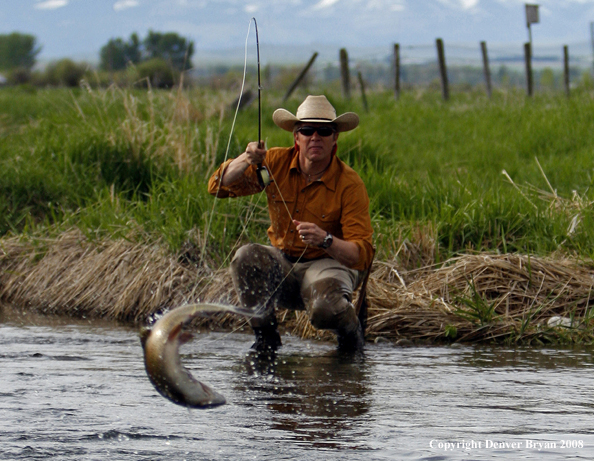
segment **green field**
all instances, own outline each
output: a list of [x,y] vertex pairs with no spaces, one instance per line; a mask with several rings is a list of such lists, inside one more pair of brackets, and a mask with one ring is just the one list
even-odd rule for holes
[[[445,104],[437,92],[419,90],[404,95],[397,103],[389,92],[368,94],[370,111],[366,114],[359,100],[344,101],[339,94],[328,94],[340,113],[351,110],[361,114],[360,128],[340,136],[339,156],[358,171],[368,186],[379,258],[390,259],[405,239],[425,244],[429,241],[436,262],[467,251],[517,252],[544,255],[561,252],[590,260],[594,253],[592,197],[594,138],[594,99],[589,92],[574,93],[570,99],[562,95],[541,94],[529,100],[522,92],[497,92],[490,101],[482,93],[457,93]],[[240,154],[247,142],[257,137],[257,103],[240,112],[230,140],[236,93],[198,89],[149,92],[117,89],[37,90],[10,88],[0,90],[0,235],[54,235],[75,226],[91,238],[118,237],[163,242],[175,253],[186,242],[205,244],[206,254],[221,262],[238,240],[265,241],[266,217],[265,201],[258,197],[232,201],[216,201],[206,193],[206,178],[224,157],[229,144],[229,158]],[[304,94],[298,95],[283,105],[279,94],[263,93],[263,134],[269,146],[292,144],[291,135],[273,126],[271,112],[281,105],[294,112]]]

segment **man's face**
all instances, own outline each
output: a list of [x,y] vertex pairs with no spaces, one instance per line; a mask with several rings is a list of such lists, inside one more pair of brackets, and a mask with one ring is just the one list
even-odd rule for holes
[[327,160],[331,155],[334,146],[338,138],[338,132],[334,131],[328,136],[322,136],[319,132],[308,133],[308,127],[326,129],[331,128],[331,125],[324,123],[308,123],[301,124],[299,128],[294,133],[294,139],[299,148],[300,154],[306,159],[312,162],[319,162]]

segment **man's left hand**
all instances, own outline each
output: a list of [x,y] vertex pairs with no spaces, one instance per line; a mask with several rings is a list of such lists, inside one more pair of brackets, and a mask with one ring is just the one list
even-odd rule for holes
[[307,245],[320,246],[323,242],[327,234],[327,232],[314,223],[304,222],[300,222],[294,219],[293,222],[296,227],[302,241]]

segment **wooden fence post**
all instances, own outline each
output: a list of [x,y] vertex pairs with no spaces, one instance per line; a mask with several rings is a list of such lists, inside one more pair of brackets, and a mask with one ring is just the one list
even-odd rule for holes
[[283,99],[284,103],[291,95],[295,89],[300,83],[303,79],[313,64],[319,53],[315,52],[312,56],[309,61],[292,84]]
[[567,97],[571,96],[570,95],[570,85],[569,64],[569,56],[568,47],[566,44],[563,48],[564,56],[564,84]]
[[400,94],[400,55],[399,44],[394,44],[394,64],[395,80],[394,95],[396,100],[399,100]]
[[369,112],[369,110],[366,96],[365,91],[365,87],[361,72],[359,70],[358,73],[358,79],[361,91],[362,100],[364,108],[366,112]]
[[531,46],[529,42],[524,44],[525,63],[526,71],[527,94],[530,98],[533,94],[533,79],[531,62],[532,60]]
[[340,51],[340,61],[341,69],[342,85],[343,95],[346,99],[350,99],[350,77],[348,59],[348,55],[346,49],[342,48]]
[[449,89],[447,75],[447,71],[445,59],[444,45],[442,39],[438,38],[436,42],[438,56],[440,77],[441,79],[442,92],[444,100],[449,100]]
[[485,41],[481,41],[480,44],[482,53],[483,63],[484,74],[487,94],[490,99],[492,95],[491,76],[487,51],[487,46]]

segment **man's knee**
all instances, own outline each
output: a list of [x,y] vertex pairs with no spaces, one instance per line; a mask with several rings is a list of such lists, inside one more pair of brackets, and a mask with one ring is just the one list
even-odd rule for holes
[[241,246],[236,252],[231,262],[231,271],[236,272],[240,271],[246,267],[257,265],[266,259],[270,259],[270,255],[267,249],[261,245],[251,243]]
[[277,277],[280,270],[280,265],[268,248],[258,244],[247,244],[238,249],[231,262],[230,269],[234,282],[242,281],[246,281],[251,284],[252,283]]
[[267,302],[280,282],[281,276],[281,268],[279,263],[267,248],[261,245],[255,244],[248,244],[238,249],[231,263],[231,274],[234,286],[243,305],[250,307]]
[[318,329],[337,330],[348,328],[357,321],[355,310],[353,305],[350,301],[350,291],[341,283],[334,279],[323,279],[312,284],[308,306],[308,310],[310,321],[314,327]]

